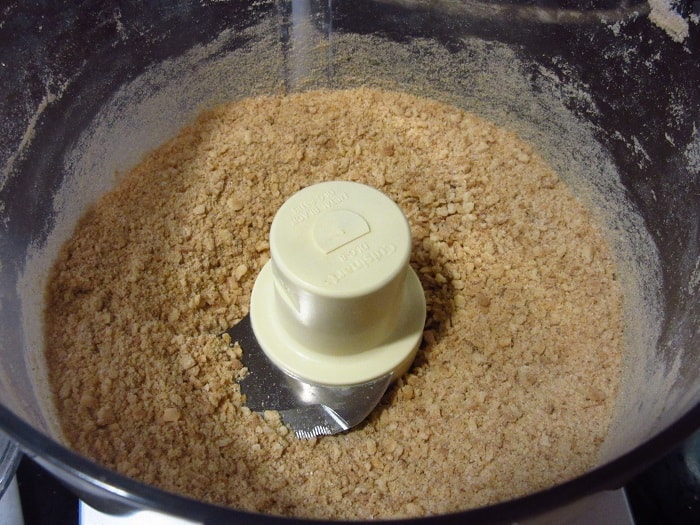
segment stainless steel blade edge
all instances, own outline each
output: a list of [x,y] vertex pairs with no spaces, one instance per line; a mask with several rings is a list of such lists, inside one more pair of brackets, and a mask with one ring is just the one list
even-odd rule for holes
[[225,332],[231,337],[231,344],[238,343],[243,351],[241,361],[248,370],[248,374],[238,382],[242,391],[246,398],[246,406],[256,412],[274,410],[279,412],[283,422],[293,430],[298,438],[306,439],[343,432],[363,422],[380,401],[391,382],[393,374],[389,373],[365,383],[342,386],[333,386],[308,383],[290,375],[278,367],[268,358],[255,337],[249,315],[246,315],[241,321]]

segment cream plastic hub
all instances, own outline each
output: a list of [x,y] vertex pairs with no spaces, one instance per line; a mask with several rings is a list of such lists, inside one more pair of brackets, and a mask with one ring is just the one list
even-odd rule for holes
[[250,317],[255,337],[268,358],[286,373],[304,381],[324,385],[351,385],[367,382],[390,373],[398,377],[410,367],[421,340],[426,312],[424,294],[418,278],[409,265],[411,246],[410,226],[400,208],[380,191],[362,184],[342,180],[311,185],[295,194],[283,204],[274,217],[270,233],[271,260],[265,265],[256,280],[251,296]]

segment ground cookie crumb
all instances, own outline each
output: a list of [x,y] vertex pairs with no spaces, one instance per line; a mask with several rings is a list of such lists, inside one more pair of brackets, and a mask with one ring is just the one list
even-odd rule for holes
[[[622,328],[621,294],[608,248],[588,212],[537,154],[517,137],[459,109],[401,93],[359,89],[261,97],[225,104],[208,112],[142,161],[84,215],[55,263],[48,287],[45,315],[46,354],[56,407],[66,439],[75,450],[126,475],[194,498],[250,510],[301,517],[359,519],[430,515],[486,505],[542,489],[589,470],[606,435],[620,380]],[[429,309],[423,345],[410,372],[396,382],[367,421],[347,434],[306,441],[297,440],[274,412],[255,414],[245,407],[236,379],[245,375],[240,350],[218,335],[246,315],[252,283],[269,256],[268,233],[273,215],[286,198],[309,184],[327,180],[350,180],[376,186],[399,204],[411,224],[414,243],[411,263],[422,281]]]

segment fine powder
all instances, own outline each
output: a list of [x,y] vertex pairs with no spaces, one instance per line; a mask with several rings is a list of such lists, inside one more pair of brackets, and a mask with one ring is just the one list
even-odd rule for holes
[[[56,408],[66,440],[75,450],[126,475],[198,499],[248,510],[301,517],[359,519],[430,515],[483,506],[536,491],[579,475],[596,464],[597,452],[606,435],[619,387],[622,349],[622,298],[608,246],[590,213],[531,148],[510,133],[457,108],[406,94],[364,89],[322,91],[247,99],[214,108],[144,159],[84,215],[56,261],[48,284],[45,317],[46,357]],[[273,411],[260,415],[246,408],[236,380],[245,375],[239,347],[232,347],[219,335],[247,313],[252,282],[269,257],[268,232],[275,212],[288,197],[309,184],[328,180],[351,180],[375,186],[399,204],[410,222],[413,238],[412,265],[422,281],[429,310],[423,342],[412,369],[392,386],[365,423],[343,435],[297,440]]]

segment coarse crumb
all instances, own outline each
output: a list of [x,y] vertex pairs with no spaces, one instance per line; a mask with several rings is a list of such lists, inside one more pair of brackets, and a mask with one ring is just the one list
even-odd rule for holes
[[[260,512],[327,519],[360,519],[431,515],[486,505],[542,489],[578,475],[595,464],[598,447],[605,438],[619,386],[622,348],[621,294],[608,248],[590,214],[535,152],[515,136],[462,110],[402,93],[359,89],[259,97],[223,105],[209,112],[142,161],[84,215],[56,261],[47,290],[45,351],[57,410],[66,438],[74,449],[125,475],[206,501]],[[353,180],[377,187],[400,205],[412,225],[412,262],[426,292],[428,314],[423,344],[412,369],[395,383],[366,422],[349,433],[306,441],[296,439],[273,411],[258,415],[246,408],[236,379],[245,375],[240,349],[218,335],[246,315],[253,280],[269,257],[268,233],[273,215],[285,199],[308,184],[328,180]]]

